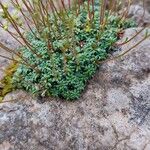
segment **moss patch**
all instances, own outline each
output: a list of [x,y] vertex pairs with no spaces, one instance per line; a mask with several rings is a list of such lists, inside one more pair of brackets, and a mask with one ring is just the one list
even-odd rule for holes
[[16,62],[12,62],[6,69],[4,73],[5,74],[3,79],[1,80],[0,81],[1,85],[2,83],[2,87],[0,87],[0,101],[1,103],[3,99],[6,94],[14,90],[13,81],[12,83],[12,78],[17,69],[18,65]]

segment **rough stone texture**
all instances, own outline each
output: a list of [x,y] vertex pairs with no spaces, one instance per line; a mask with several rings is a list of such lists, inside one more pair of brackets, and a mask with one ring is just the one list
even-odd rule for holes
[[143,6],[134,4],[130,6],[129,13],[128,14],[130,18],[132,18],[136,21],[139,26],[145,26],[149,24],[150,24],[150,13],[146,10],[143,8]]
[[133,4],[137,4],[143,6],[143,1],[144,3],[144,5],[146,9],[150,12],[150,0],[133,0]]
[[[102,65],[99,70],[90,82],[80,99],[74,102],[68,102],[58,99],[49,98],[44,100],[45,102],[40,101],[33,98],[26,93],[21,91],[17,91],[6,97],[5,101],[15,98],[17,100],[8,103],[0,104],[0,150],[88,150],[136,150],[150,150],[150,68],[150,39],[148,39],[122,58],[114,61],[110,61]],[[119,54],[131,47],[144,36],[144,32],[143,32],[128,44],[122,46],[122,50],[116,53],[115,55]],[[127,29],[122,41],[133,36],[139,29]]]
[[[9,47],[13,48],[11,49],[17,49],[15,48],[19,45],[18,44],[8,33],[4,31],[0,28],[0,42],[1,42]],[[10,61],[8,59],[0,57],[0,81],[3,77],[3,71],[8,65]],[[4,50],[0,48],[0,55],[5,56],[11,58],[12,55]]]
[[[16,50],[16,49],[19,45],[19,43],[15,40],[13,38],[10,34],[5,31],[0,27],[0,42],[4,44],[6,45],[4,46],[6,46],[12,49],[12,50]],[[3,58],[0,56],[0,80],[2,79],[4,75],[4,71],[3,71],[9,64],[10,62],[11,61],[5,58]],[[4,50],[0,48],[0,55],[1,55],[5,57],[5,56],[11,58],[12,58],[12,53],[8,52],[7,52]],[[10,25],[9,29],[10,31],[15,32],[15,31]],[[0,8],[0,12],[1,14],[1,10]]]

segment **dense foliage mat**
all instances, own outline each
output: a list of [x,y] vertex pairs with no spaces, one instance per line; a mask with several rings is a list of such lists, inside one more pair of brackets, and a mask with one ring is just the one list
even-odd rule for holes
[[[85,8],[81,8],[80,14],[76,17],[72,11],[68,11],[69,18],[72,18],[72,22],[67,22],[67,19],[61,20],[57,20],[57,26],[60,31],[53,32],[49,35],[53,43],[53,52],[48,50],[47,43],[44,39],[35,37],[36,31],[35,29],[34,33],[28,32],[26,37],[35,50],[41,57],[38,57],[31,52],[27,47],[22,47],[18,50],[22,55],[23,57],[27,59],[30,64],[38,69],[37,71],[21,63],[14,75],[13,80],[14,83],[17,88],[22,88],[38,95],[47,96],[51,96],[63,98],[69,100],[73,100],[79,98],[86,85],[87,81],[94,75],[96,71],[99,66],[99,61],[105,60],[114,49],[114,44],[118,39],[118,33],[124,29],[133,26],[135,26],[134,22],[127,20],[123,20],[121,21],[119,17],[111,15],[106,14],[107,22],[103,27],[100,27],[99,22],[99,10],[95,10],[94,18],[91,24],[88,18],[88,12]],[[56,20],[54,15],[50,15],[49,23],[56,28],[55,24]],[[47,28],[42,31],[44,37],[48,29]],[[59,37],[59,33],[61,33],[60,39]],[[74,45],[70,45],[71,42]],[[66,27],[64,24],[65,21]]]

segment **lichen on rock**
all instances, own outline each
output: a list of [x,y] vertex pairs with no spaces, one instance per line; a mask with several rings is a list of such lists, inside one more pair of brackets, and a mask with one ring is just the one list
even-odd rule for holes
[[17,68],[18,64],[15,62],[11,62],[9,66],[5,69],[4,74],[4,76],[2,80],[0,80],[0,86],[1,84],[0,89],[0,101],[1,103],[6,94],[8,94],[8,93],[13,91],[14,88],[12,79],[13,77],[13,75]]

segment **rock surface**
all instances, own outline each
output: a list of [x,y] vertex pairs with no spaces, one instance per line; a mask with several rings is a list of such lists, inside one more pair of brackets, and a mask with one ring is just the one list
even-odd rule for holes
[[[7,46],[8,47],[14,50],[20,45],[5,31],[2,31],[4,30],[0,28],[0,42],[1,42]],[[8,59],[0,57],[0,81],[3,77],[3,70],[8,66],[10,61]],[[0,48],[0,55],[4,56],[5,58],[5,56],[11,58],[12,58],[12,54],[8,52],[7,52],[4,50]]]
[[[150,39],[147,39],[132,51],[122,58],[114,61],[110,61],[102,65],[97,73],[89,83],[81,98],[77,101],[73,102],[68,102],[58,99],[54,99],[50,98],[43,101],[44,103],[40,100],[33,98],[26,93],[21,91],[17,91],[6,97],[5,101],[10,100],[10,98],[17,100],[8,103],[0,104],[0,150],[88,150],[136,150],[150,150]],[[143,32],[130,42],[122,47],[121,53],[131,47],[143,37],[144,37],[144,32]],[[139,29],[127,29],[122,40],[132,37]]]
[[134,4],[132,6],[131,4],[128,15],[129,17],[134,19],[137,23],[139,26],[145,26],[150,24],[150,14],[147,9],[145,9],[144,10],[143,5],[138,4],[140,5]]
[[[133,0],[133,4],[144,6],[142,5],[144,4],[145,8],[150,12],[150,0]],[[143,2],[144,2],[144,3],[143,3]]]

